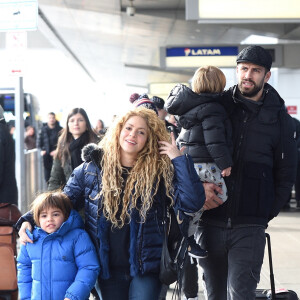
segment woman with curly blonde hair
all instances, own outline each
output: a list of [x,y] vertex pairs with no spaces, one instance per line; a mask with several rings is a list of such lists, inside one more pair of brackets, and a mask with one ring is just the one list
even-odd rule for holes
[[[203,205],[205,198],[203,187],[197,176],[190,157],[182,155],[177,148],[173,136],[171,141],[164,124],[151,109],[143,108],[136,108],[114,122],[99,145],[99,149],[96,145],[89,145],[84,148],[83,153],[85,161],[82,165],[75,169],[64,189],[76,209],[85,208],[86,229],[90,235],[98,251],[101,268],[98,282],[103,300],[115,299],[122,300],[136,299],[153,300],[158,299],[161,286],[158,275],[162,250],[163,236],[163,221],[164,209],[163,204],[172,205],[183,212],[193,213],[199,210]],[[19,232],[21,243],[30,242],[23,228],[31,228],[28,222],[24,222]],[[28,214],[22,218],[30,221]]]

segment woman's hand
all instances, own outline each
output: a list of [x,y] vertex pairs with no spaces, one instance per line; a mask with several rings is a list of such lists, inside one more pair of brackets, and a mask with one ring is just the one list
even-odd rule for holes
[[169,142],[163,141],[159,141],[160,146],[159,147],[160,154],[164,154],[168,155],[171,160],[177,157],[182,155],[182,154],[178,148],[177,148],[173,132],[171,132],[171,137],[172,143],[170,144]]
[[216,185],[212,183],[203,183],[204,191],[205,189],[206,200],[203,207],[206,210],[212,209],[217,207],[222,204],[223,204],[223,201],[215,194],[218,193],[222,194],[223,192],[221,188]]
[[26,221],[24,222],[23,222],[19,231],[20,242],[22,245],[26,245],[26,243],[33,243],[33,242],[28,236],[26,232],[26,228],[27,229],[31,232],[32,232],[32,227],[30,223]]

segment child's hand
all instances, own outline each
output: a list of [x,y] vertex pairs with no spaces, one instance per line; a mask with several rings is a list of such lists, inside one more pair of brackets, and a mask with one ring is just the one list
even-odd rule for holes
[[68,298],[64,298],[64,300],[71,300]]
[[230,176],[231,172],[231,169],[233,168],[229,167],[225,169],[221,172],[222,177]]
[[164,154],[168,155],[171,160],[177,157],[182,155],[182,154],[177,147],[176,144],[173,132],[171,134],[172,144],[166,141],[159,141],[160,146],[159,147],[160,154]]

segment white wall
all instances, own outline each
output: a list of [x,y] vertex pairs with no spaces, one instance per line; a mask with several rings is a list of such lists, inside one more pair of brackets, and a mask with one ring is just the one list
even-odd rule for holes
[[297,106],[297,114],[293,114],[292,117],[297,117],[295,118],[300,119],[300,69],[279,69],[271,72],[275,74],[275,81],[273,85],[279,93],[284,100],[287,107],[288,106]]
[[[54,49],[37,49],[26,51],[24,62],[24,69],[23,82],[24,92],[33,94],[39,104],[39,115],[42,121],[47,121],[47,114],[51,111],[55,112],[61,121],[61,125],[65,127],[66,118],[69,111],[76,107],[81,107],[85,109],[93,126],[95,126],[97,119],[102,119],[106,126],[110,125],[113,115],[119,115],[131,108],[129,100],[130,95],[135,92],[141,93],[146,92],[145,89],[136,89],[132,87],[119,86],[112,82],[108,84],[93,82],[73,60],[66,56],[61,51]],[[16,77],[9,76],[9,68],[6,50],[0,50],[0,88],[14,88],[16,85]]]

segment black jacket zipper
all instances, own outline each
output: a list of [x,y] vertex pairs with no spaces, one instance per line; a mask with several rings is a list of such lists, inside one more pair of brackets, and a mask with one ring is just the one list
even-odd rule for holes
[[[236,154],[234,157],[234,162],[239,162],[236,165],[238,169],[237,170],[237,175],[234,177],[238,179],[242,177],[242,165],[239,161],[240,161],[240,158],[244,144],[244,139],[245,133],[247,129],[248,124],[249,116],[245,110],[243,110],[243,118],[240,131],[238,137],[239,135],[238,142],[238,146],[235,148]],[[240,197],[240,187],[236,190],[235,188],[236,184],[239,184],[240,182],[236,183],[236,180],[231,182],[231,192],[232,200],[228,204],[226,217],[227,223],[227,228],[231,228],[232,226],[232,217],[233,217],[237,214],[238,208],[238,200]]]

